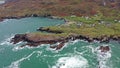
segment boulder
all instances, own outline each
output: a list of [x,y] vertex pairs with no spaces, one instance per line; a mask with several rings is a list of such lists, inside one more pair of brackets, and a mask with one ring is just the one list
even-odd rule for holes
[[108,46],[100,46],[100,48],[98,48],[102,51],[100,52],[105,52],[110,51],[110,47]]
[[26,36],[26,34],[17,34],[11,39],[11,43],[12,41],[14,45],[15,44],[21,41],[24,41]]

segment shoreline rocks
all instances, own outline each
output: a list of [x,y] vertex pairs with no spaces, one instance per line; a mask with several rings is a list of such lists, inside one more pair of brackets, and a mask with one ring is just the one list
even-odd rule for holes
[[29,17],[44,17],[52,19],[54,19],[62,20],[67,21],[63,18],[59,17],[50,15],[51,14],[45,15],[47,14],[43,15],[33,14],[25,14],[27,15],[19,16],[12,16],[4,17],[0,17],[0,21],[3,21],[5,19],[19,19]]
[[107,67],[106,63],[110,61],[107,60],[111,58],[111,49],[109,45],[99,45],[101,46],[97,47],[96,51],[97,55],[98,67],[98,68],[102,68]]
[[[120,36],[114,35],[109,36],[105,35],[99,36],[101,37],[96,37],[92,38],[88,36],[78,35],[76,34],[75,36],[74,34],[68,37],[68,39],[72,39],[71,38],[74,40],[79,39],[84,40],[89,42],[100,41],[100,43],[105,43],[103,42],[108,43],[112,40],[114,40],[120,42]],[[58,34],[65,33],[61,31],[51,30],[48,28],[41,27],[36,30],[38,31],[50,33],[53,33]]]
[[[64,38],[65,39],[58,38],[54,38],[51,36],[37,36],[30,34],[17,34],[14,36],[15,37],[11,39],[11,43],[15,44],[21,42],[21,41],[26,42],[28,42],[20,47],[22,47],[27,45],[30,46],[38,46],[42,44],[55,44],[59,42],[60,42],[62,43],[58,44],[59,45],[55,47],[56,49],[57,50],[63,47],[66,39]],[[53,48],[52,46],[51,48]]]
[[41,27],[36,30],[38,31],[50,33],[54,33],[59,34],[64,32],[60,31],[51,30],[48,28]]
[[110,47],[108,46],[100,46],[99,50],[101,50],[101,52],[106,52],[110,51]]
[[26,42],[28,42],[24,45],[20,47],[22,47],[27,45],[30,46],[34,46],[32,47],[37,46],[38,46],[42,44],[53,44],[60,43],[56,46],[51,46],[49,47],[57,50],[58,50],[62,48],[65,44],[66,43],[69,41],[73,41],[78,39],[82,40],[87,41],[90,43],[96,41],[100,41],[100,43],[109,43],[111,40],[120,41],[120,37],[113,38],[115,37],[113,36],[108,37],[106,36],[102,36],[98,38],[92,38],[80,35],[70,35],[67,37],[62,38],[60,37],[55,37],[51,36],[47,35],[49,36],[44,35],[40,36],[41,35],[27,34],[17,34],[14,36],[15,37],[11,39],[11,43],[15,44],[21,41]]
[[[27,45],[30,46],[37,46],[43,44],[54,44],[59,42],[60,44],[57,46],[51,46],[51,48],[56,48],[56,50],[61,49],[64,45],[64,44],[70,40],[72,40],[72,41],[77,39],[84,40],[90,42],[99,41],[101,43],[108,43],[112,40],[118,41],[120,44],[120,36],[114,35],[109,36],[105,35],[98,37],[92,38],[87,36],[79,35],[71,35],[65,38],[62,39],[60,38],[55,39],[57,38],[51,38],[50,36],[44,39],[45,40],[39,40],[44,38],[44,36],[43,36],[36,38],[37,37],[30,38],[29,39],[28,34],[17,34],[14,36],[15,37],[11,39],[11,43],[12,41],[14,45],[15,44],[21,41],[26,42],[28,43],[20,47],[22,47]],[[12,17],[2,17],[1,16],[0,21],[3,21],[3,19],[18,19],[28,17],[45,17],[53,19],[60,19],[66,21],[65,19],[49,15],[46,15],[40,16],[36,14],[32,14],[30,15],[21,16],[17,17],[13,16],[14,17],[10,16]],[[41,27],[36,30],[38,31],[50,33],[60,34],[64,32],[61,31],[51,30],[48,28]]]

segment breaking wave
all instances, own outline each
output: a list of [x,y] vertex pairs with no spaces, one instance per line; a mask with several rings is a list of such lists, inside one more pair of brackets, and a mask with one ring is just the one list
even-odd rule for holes
[[15,35],[11,35],[10,37],[4,40],[0,43],[0,45],[12,45],[14,43],[10,43],[10,41],[14,36]]
[[[109,64],[108,66],[109,60],[111,57],[111,50],[106,52],[101,52],[101,50],[97,49],[101,47],[100,46],[96,48],[97,54],[98,66],[98,68],[111,68],[111,66]],[[109,46],[107,45],[102,45],[105,46]]]
[[[49,45],[50,44],[43,44],[39,45],[37,47],[33,47],[27,46],[27,45],[23,47],[17,46],[13,47],[12,51],[18,51],[24,49],[32,49],[45,47]],[[25,43],[27,42],[21,42],[17,44],[16,45],[26,44]]]
[[88,67],[88,63],[87,59],[86,59],[83,57],[79,55],[80,56],[67,57],[62,57],[57,60],[59,61],[57,61],[55,66],[52,66],[52,68],[87,68]]

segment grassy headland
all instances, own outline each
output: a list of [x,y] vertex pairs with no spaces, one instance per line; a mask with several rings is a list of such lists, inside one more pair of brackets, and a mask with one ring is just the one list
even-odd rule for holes
[[[95,37],[99,37],[104,35],[111,36],[113,35],[120,36],[120,22],[116,21],[118,22],[114,21],[104,20],[105,19],[101,20],[102,19],[93,17],[91,18],[87,18],[86,20],[86,17],[66,17],[64,18],[70,21],[66,22],[66,24],[60,26],[56,26],[44,27],[44,29],[50,28],[49,29],[49,30],[56,31],[60,31],[64,33],[71,34],[76,34],[90,37],[95,38]],[[68,24],[70,23],[68,22],[74,22],[72,23]]]
[[[0,18],[1,20],[7,18],[18,18],[34,16],[54,16],[61,17],[67,20],[66,24],[65,24],[58,26],[52,26],[41,28],[44,29],[49,30],[49,32],[63,32],[58,34],[52,33],[54,34],[48,33],[47,36],[52,36],[54,35],[56,37],[66,37],[74,34],[75,35],[81,35],[87,37],[94,38],[98,37],[105,36],[109,37],[114,36],[118,38],[120,38],[120,0],[105,0],[104,2],[100,0],[28,0],[30,1],[24,0],[11,0],[7,2],[6,3],[1,5],[0,8]],[[46,36],[46,34],[39,32],[37,33],[32,33],[32,35],[41,36]]]

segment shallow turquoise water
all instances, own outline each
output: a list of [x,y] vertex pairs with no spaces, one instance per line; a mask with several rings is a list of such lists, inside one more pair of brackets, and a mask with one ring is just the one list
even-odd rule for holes
[[[63,20],[51,19],[39,17],[29,17],[31,18],[26,18],[15,20],[17,19],[14,19],[6,20],[0,23],[0,68],[98,68],[99,64],[98,63],[98,57],[96,52],[96,48],[100,45],[103,45],[103,44],[102,42],[101,44],[96,42],[97,43],[89,43],[85,41],[80,40],[72,41],[68,42],[62,49],[57,51],[49,48],[50,45],[46,44],[44,44],[38,47],[29,47],[19,48],[19,44],[20,45],[24,43],[20,43],[15,45],[9,43],[9,39],[13,36],[18,33],[35,32],[38,27],[45,26],[50,26],[62,24],[65,22]],[[104,67],[101,66],[101,68],[120,68],[120,54],[119,52],[120,48],[120,44],[116,42],[111,42],[108,44],[104,44],[105,45],[109,45],[111,47],[111,51],[110,53],[111,57],[107,58],[108,59],[102,62],[104,62],[103,65]]]

